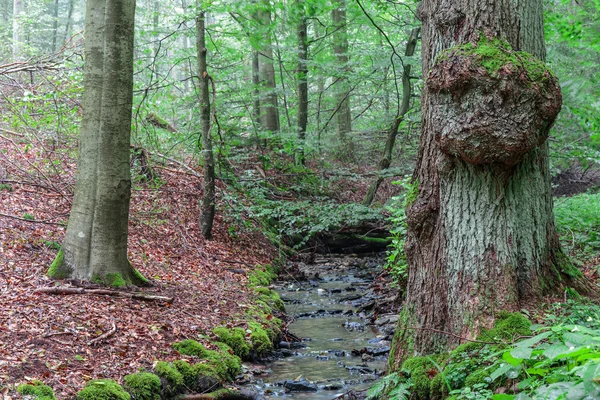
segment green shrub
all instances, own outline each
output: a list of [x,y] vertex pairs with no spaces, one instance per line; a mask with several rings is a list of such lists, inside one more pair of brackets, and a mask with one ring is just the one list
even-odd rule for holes
[[160,400],[161,386],[160,378],[156,375],[148,372],[139,372],[124,376],[124,389],[132,396],[134,400]]
[[41,381],[37,380],[33,380],[28,384],[23,384],[18,386],[17,390],[19,394],[32,396],[36,400],[56,400],[53,389],[46,385]]
[[130,400],[131,398],[130,394],[125,391],[118,383],[110,379],[102,379],[100,380],[95,380],[89,381],[86,385],[86,387],[77,394],[77,400]]

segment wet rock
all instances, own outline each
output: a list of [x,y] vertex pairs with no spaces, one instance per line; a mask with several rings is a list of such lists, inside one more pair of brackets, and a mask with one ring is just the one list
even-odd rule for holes
[[343,350],[329,350],[328,352],[332,354],[337,357],[344,357],[346,356],[346,352]]
[[341,293],[342,291],[342,289],[340,288],[336,288],[338,289],[331,289],[329,292],[333,294]]
[[304,378],[297,381],[291,380],[287,380],[283,382],[283,386],[288,390],[292,392],[314,392],[318,390],[318,386],[315,384],[309,381]]
[[381,346],[383,347],[374,348],[372,352],[373,356],[380,356],[385,355],[389,353],[391,349],[390,346]]
[[330,384],[323,386],[323,390],[327,390],[332,391],[340,390],[344,387],[341,384],[337,383],[332,383],[334,384]]
[[362,331],[364,330],[364,326],[361,324],[357,322],[346,322],[344,325],[344,327],[348,330],[354,331],[355,330]]
[[371,339],[366,343],[371,344],[376,344],[382,341],[384,339],[377,337]]
[[316,360],[321,361],[328,361],[330,357],[322,355],[318,355],[317,357],[316,355]]
[[281,348],[280,354],[281,352],[281,357],[285,358],[290,357],[296,355],[296,352],[293,351],[289,349],[284,349],[286,348],[282,349]]
[[338,342],[346,340],[343,338],[332,338],[331,341]]
[[344,297],[339,300],[340,302],[351,301],[359,299],[362,297],[362,294],[353,294]]
[[281,341],[279,344],[279,348],[284,349],[295,349],[306,348],[306,346],[304,343],[298,342],[293,342]]
[[352,372],[364,374],[370,374],[374,373],[374,371],[366,366],[362,365],[358,365],[356,366],[345,366],[345,370],[346,369]]

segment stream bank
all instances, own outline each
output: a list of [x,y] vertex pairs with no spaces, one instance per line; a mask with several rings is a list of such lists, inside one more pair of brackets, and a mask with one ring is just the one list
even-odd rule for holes
[[263,366],[252,366],[246,375],[249,381],[248,386],[263,394],[265,398],[324,399],[340,398],[345,394],[350,398],[359,398],[384,372],[387,367],[387,359],[397,320],[398,302],[397,291],[389,289],[390,283],[389,278],[382,270],[384,259],[382,254],[338,255],[317,256],[314,260],[292,261],[280,276],[283,280],[274,284],[273,289],[279,293],[286,306],[289,330],[302,341],[283,341],[279,343],[275,360]]

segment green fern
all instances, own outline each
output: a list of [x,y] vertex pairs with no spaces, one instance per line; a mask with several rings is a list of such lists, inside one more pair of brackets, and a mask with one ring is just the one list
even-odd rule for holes
[[393,373],[386,376],[370,388],[367,392],[365,400],[379,400],[385,397],[389,400],[408,400],[410,396],[410,389],[412,385],[412,382],[403,380],[405,379],[397,373]]

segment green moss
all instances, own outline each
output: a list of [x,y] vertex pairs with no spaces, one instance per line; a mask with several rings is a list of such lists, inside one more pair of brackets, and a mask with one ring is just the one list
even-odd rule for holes
[[34,400],[55,400],[56,398],[52,389],[52,388],[46,385],[42,381],[34,380],[27,384],[18,385],[17,392],[23,395],[32,396]]
[[140,286],[148,285],[149,284],[149,280],[140,273],[138,269],[133,268],[133,283]]
[[266,287],[257,287],[253,290],[260,295],[258,300],[264,303],[270,307],[282,312],[286,311],[285,310],[285,306],[278,293]]
[[464,386],[472,387],[473,385],[482,383],[487,384],[491,382],[489,370],[485,369],[478,369],[467,376]]
[[195,368],[186,361],[184,360],[175,360],[172,364],[178,372],[182,375],[183,379],[183,383],[185,387],[191,390],[195,389],[196,384],[198,380],[198,369]]
[[477,351],[481,349],[485,346],[485,344],[480,342],[466,342],[456,347],[451,353],[451,355],[454,355],[462,353],[472,353]]
[[206,351],[203,345],[196,341],[191,339],[187,339],[182,341],[171,344],[173,348],[183,355],[202,357]]
[[163,361],[158,361],[154,367],[154,373],[161,378],[162,388],[164,393],[168,395],[174,395],[182,391],[183,387],[184,381],[183,375],[171,364]]
[[249,322],[248,325],[251,331],[250,340],[252,343],[254,349],[259,356],[263,356],[267,354],[273,347],[271,339],[269,336],[268,331],[263,328],[260,323],[256,322]]
[[207,354],[205,358],[214,366],[217,371],[225,365],[225,374],[221,373],[221,376],[226,379],[233,378],[242,372],[241,363],[241,359],[235,355],[232,349],[227,344],[218,342],[216,344],[220,351],[210,351],[210,354]]
[[124,376],[124,389],[136,400],[160,400],[161,386],[160,378],[156,375],[148,372],[139,372]]
[[62,249],[58,251],[58,252],[47,273],[47,276],[54,279],[65,279],[71,275],[71,269],[63,265],[64,258],[64,254]]
[[101,285],[113,287],[118,288],[126,287],[129,282],[125,279],[121,273],[109,273],[104,275],[94,275],[91,280],[93,282]]
[[212,378],[218,380],[222,379],[221,378],[215,367],[209,364],[198,363],[193,365],[193,367],[196,371],[197,376],[200,378],[205,377]]
[[218,337],[219,341],[227,344],[233,350],[234,354],[243,359],[247,359],[249,357],[251,349],[251,345],[246,341],[246,333],[244,329],[238,327],[234,328],[217,327],[213,329],[213,333]]
[[77,400],[130,400],[131,398],[130,394],[125,391],[118,383],[110,379],[102,379],[100,380],[95,380],[89,381],[86,385],[86,387],[77,394]]
[[512,340],[516,336],[531,336],[531,322],[526,317],[519,313],[501,312],[498,314],[493,328],[488,330],[483,329],[478,339],[484,341]]
[[414,357],[406,360],[402,365],[402,369],[409,372],[413,385],[412,391],[417,399],[429,399],[430,392],[431,380],[428,371],[435,368],[435,366],[430,357]]
[[528,80],[533,83],[542,83],[550,77],[554,77],[553,73],[549,70],[543,62],[527,52],[519,51],[514,51],[506,40],[497,38],[488,39],[482,32],[476,45],[472,43],[463,44],[446,50],[440,53],[435,62],[442,62],[456,55],[461,56],[469,57],[477,64],[481,65],[490,76],[498,76],[499,72],[506,66],[510,66],[524,72],[528,76]]
[[430,395],[431,399],[441,399],[446,398],[449,392],[447,384],[443,373],[439,373],[430,381]]

